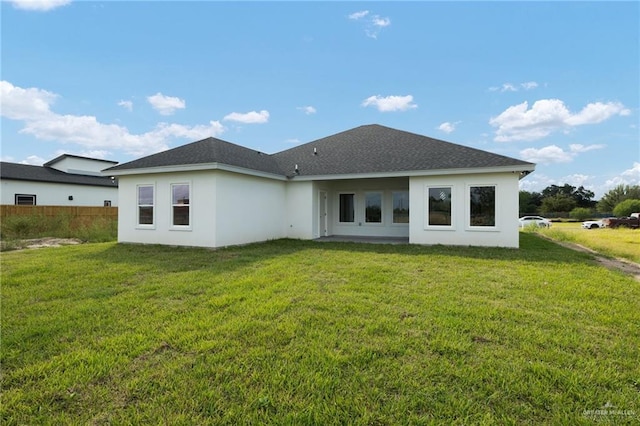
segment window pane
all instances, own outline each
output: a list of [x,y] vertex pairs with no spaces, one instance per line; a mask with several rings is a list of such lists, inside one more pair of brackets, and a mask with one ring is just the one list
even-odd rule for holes
[[173,225],[189,225],[189,206],[173,206]]
[[138,204],[141,205],[153,205],[153,186],[139,186],[138,189]]
[[178,185],[172,185],[172,202],[175,206],[176,204],[181,205],[189,204],[189,184],[182,184]]
[[495,186],[479,186],[470,188],[470,226],[495,226]]
[[339,222],[354,222],[354,194],[339,194]]
[[146,206],[144,207],[139,207],[139,219],[138,223],[142,225],[152,225],[153,223],[153,207],[151,206]]
[[393,192],[393,223],[409,223],[409,195],[408,191],[404,191],[400,192]]
[[16,194],[15,197],[15,204],[18,205],[36,205],[36,196],[34,195],[22,195]]
[[438,187],[436,188],[429,188],[428,224],[431,226],[451,226],[451,187]]
[[366,193],[366,201],[365,218],[365,222],[372,223],[382,223],[382,211],[381,207],[382,201],[382,193]]

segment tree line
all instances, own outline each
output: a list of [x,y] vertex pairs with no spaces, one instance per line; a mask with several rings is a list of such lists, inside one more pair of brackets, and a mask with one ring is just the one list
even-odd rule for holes
[[561,213],[569,213],[570,217],[582,220],[592,217],[596,212],[618,216],[627,216],[633,212],[640,212],[640,185],[619,185],[609,191],[599,201],[593,200],[595,194],[582,186],[577,187],[566,184],[562,186],[551,185],[539,192],[520,191],[519,195],[520,215],[529,214],[536,214],[547,215]]

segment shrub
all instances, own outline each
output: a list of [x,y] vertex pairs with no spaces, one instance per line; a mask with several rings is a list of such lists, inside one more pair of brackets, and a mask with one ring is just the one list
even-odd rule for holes
[[578,207],[573,209],[570,213],[570,217],[579,221],[583,221],[591,217],[592,217],[593,213],[592,209],[582,207]]
[[617,204],[613,210],[614,215],[618,217],[626,217],[635,212],[640,212],[640,199],[627,199]]

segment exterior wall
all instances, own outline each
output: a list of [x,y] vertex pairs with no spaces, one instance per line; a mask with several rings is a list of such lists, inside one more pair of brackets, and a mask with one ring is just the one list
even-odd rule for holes
[[[410,177],[410,243],[417,244],[437,244],[510,247],[515,248],[519,247],[518,214],[519,197],[518,180],[518,174],[512,173],[502,173],[498,174],[480,174],[422,177]],[[496,226],[491,228],[471,227],[469,223],[469,187],[476,185],[496,185]],[[428,186],[450,186],[452,197],[452,227],[429,227],[427,223],[428,197]]]
[[[118,205],[118,187],[109,187],[40,182],[12,180],[5,179],[1,181],[0,202],[2,204],[11,205],[15,204],[15,194],[23,194],[36,195],[36,205],[73,206],[104,206],[104,201],[109,200],[114,207]],[[73,196],[73,200],[69,200],[69,196]]]
[[[366,236],[397,237],[409,237],[409,224],[393,224],[392,191],[409,191],[409,178],[388,178],[386,179],[363,179],[327,181],[317,183],[318,191],[326,189],[328,193],[328,211],[329,235]],[[382,192],[382,223],[365,223],[365,196],[365,192]],[[351,223],[340,223],[339,218],[339,197],[340,193],[355,193],[355,221]],[[315,217],[320,215],[315,213]]]
[[50,165],[50,167],[66,173],[77,174],[101,176],[101,170],[114,166],[114,162],[103,161],[95,159],[72,157],[65,157],[60,160]]
[[[120,201],[118,220],[118,242],[211,247],[215,247],[216,215],[215,191],[216,187],[216,174],[211,172],[194,172],[175,174],[151,174],[119,177]],[[190,225],[186,227],[174,227],[171,223],[171,184],[190,183]],[[154,224],[141,226],[137,224],[137,187],[142,184],[154,185],[155,189],[154,206]]]
[[216,177],[215,201],[216,215],[215,219],[216,223],[215,247],[248,243],[283,238],[287,236],[285,229],[286,211],[286,182],[221,171],[214,172]]
[[286,218],[285,222],[286,234],[287,238],[306,239],[316,238],[317,217],[314,222],[314,205],[317,201],[314,202],[314,182],[305,181],[303,182],[286,182],[286,203],[285,210]]

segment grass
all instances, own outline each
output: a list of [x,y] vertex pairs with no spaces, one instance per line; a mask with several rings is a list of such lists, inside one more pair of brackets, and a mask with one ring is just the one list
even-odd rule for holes
[[582,229],[580,223],[554,223],[552,227],[548,229],[540,229],[536,231],[555,240],[576,243],[592,249],[602,254],[607,256],[627,259],[640,264],[640,230],[621,228],[612,229],[608,228],[598,229]]
[[7,251],[23,248],[23,240],[44,237],[67,238],[77,238],[86,242],[108,242],[117,240],[117,220],[105,217],[97,217],[83,220],[68,214],[61,213],[54,216],[47,216],[39,214],[19,215],[10,216],[3,218],[0,224],[0,233],[2,240],[0,250]]
[[534,234],[521,233],[521,250],[307,242],[284,240],[214,251],[210,250],[106,243],[3,253],[2,258],[2,401],[1,424],[322,424],[593,424],[636,424],[640,418],[640,309],[640,285],[629,277],[597,266],[589,255],[565,249]]

